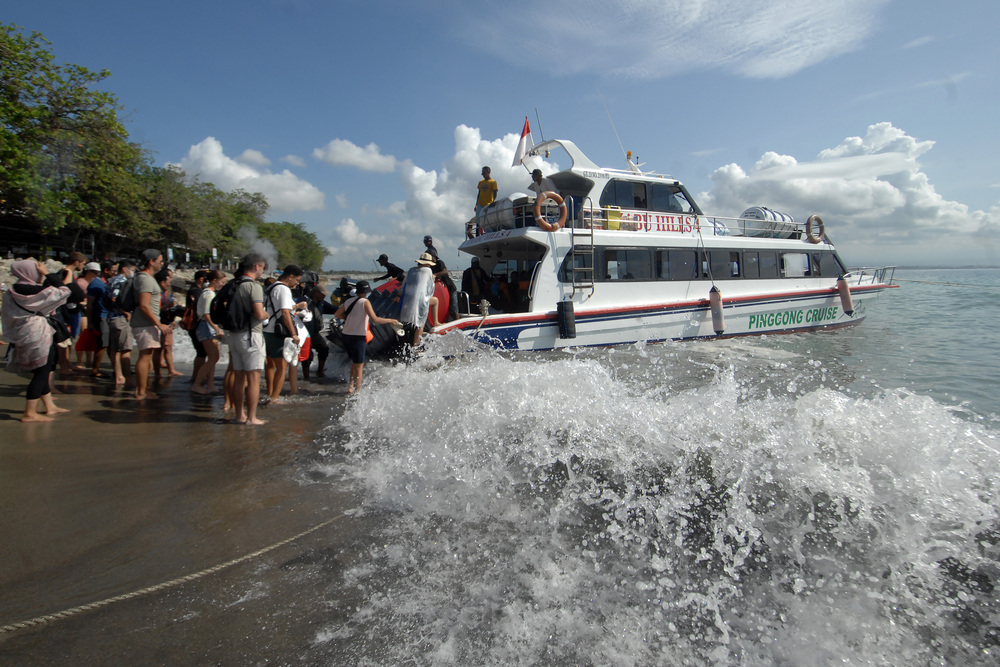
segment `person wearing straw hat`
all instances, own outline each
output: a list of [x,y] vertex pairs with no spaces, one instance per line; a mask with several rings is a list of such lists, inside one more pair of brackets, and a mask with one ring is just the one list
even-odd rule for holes
[[439,325],[437,313],[438,305],[437,300],[434,296],[434,277],[431,269],[436,263],[436,258],[429,253],[424,252],[416,262],[417,266],[410,269],[407,274],[400,299],[401,304],[399,320],[403,323],[408,333],[412,332],[411,344],[415,347],[420,343],[424,327],[430,313],[432,326]]

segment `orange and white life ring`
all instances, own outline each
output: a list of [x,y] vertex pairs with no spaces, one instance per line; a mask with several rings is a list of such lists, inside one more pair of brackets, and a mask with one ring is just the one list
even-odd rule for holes
[[[810,243],[817,244],[823,241],[825,237],[825,226],[820,216],[814,214],[807,219],[805,231],[807,239]],[[816,234],[813,233],[812,228],[814,223],[816,224],[817,230]]]
[[[534,207],[534,219],[537,225],[542,229],[549,232],[553,232],[559,230],[567,220],[567,207],[562,197],[557,193],[550,191],[544,191],[536,200]],[[554,201],[560,206],[560,212],[558,220],[554,225],[548,222],[541,214],[541,206],[548,198]]]

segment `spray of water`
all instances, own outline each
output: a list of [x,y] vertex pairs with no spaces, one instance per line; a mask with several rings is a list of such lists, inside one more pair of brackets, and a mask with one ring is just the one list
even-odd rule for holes
[[419,656],[429,664],[824,664],[829,662],[921,665],[934,660],[988,664],[996,648],[999,607],[993,586],[1000,557],[1000,500],[993,491],[1000,458],[994,433],[927,398],[899,390],[859,395],[843,388],[851,379],[847,370],[743,345],[671,345],[532,356],[530,361],[485,351],[449,360],[430,354],[415,364],[373,377],[364,400],[354,400],[331,435],[323,470],[354,476],[367,490],[367,512],[383,518],[383,529],[363,564],[344,573],[344,585],[366,596],[347,626],[319,632],[318,646],[335,636],[365,660],[400,662]]

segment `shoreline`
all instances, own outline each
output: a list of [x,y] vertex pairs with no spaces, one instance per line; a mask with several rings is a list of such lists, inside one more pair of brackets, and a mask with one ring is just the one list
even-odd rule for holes
[[[23,409],[26,378],[5,371],[0,376],[0,520],[5,538],[0,547],[0,627],[144,589],[218,565],[285,540],[333,518],[333,523],[258,557],[191,582],[55,622],[0,635],[0,661],[9,664],[54,664],[71,658],[76,664],[106,664],[110,659],[136,661],[186,661],[237,664],[273,658],[286,661],[317,632],[315,626],[287,627],[285,642],[259,633],[260,622],[280,622],[290,605],[309,603],[300,571],[327,567],[329,558],[352,558],[369,533],[365,518],[352,516],[358,500],[352,487],[310,470],[321,464],[322,432],[342,415],[348,397],[335,365],[332,377],[300,382],[300,394],[261,411],[269,423],[252,428],[222,421],[222,399],[191,395],[186,377],[163,379],[150,386],[160,400],[139,402],[107,379],[55,375],[56,402],[71,410],[51,422],[23,424],[16,420]],[[275,596],[247,594],[259,586],[269,588]]]

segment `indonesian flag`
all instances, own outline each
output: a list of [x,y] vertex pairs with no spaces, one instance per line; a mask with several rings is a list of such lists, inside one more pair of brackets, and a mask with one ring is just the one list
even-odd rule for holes
[[525,121],[518,145],[514,155],[512,166],[513,167],[523,164],[523,160],[527,150],[529,142],[533,145],[533,141],[531,141],[530,127],[529,125],[528,118],[526,116]]

